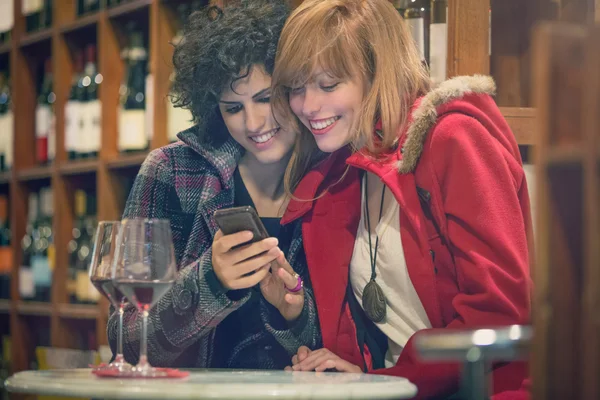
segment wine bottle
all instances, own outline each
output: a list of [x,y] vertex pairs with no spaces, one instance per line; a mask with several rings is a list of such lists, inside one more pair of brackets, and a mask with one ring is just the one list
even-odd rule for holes
[[53,13],[52,0],[43,0],[43,5],[40,11],[40,18],[39,16],[40,21],[41,29],[47,29],[51,28],[53,19]]
[[[174,106],[171,97],[167,95],[167,134],[169,142],[174,142],[178,140],[177,135],[178,133],[187,129],[193,125],[192,120],[192,116],[189,110]],[[181,22],[180,28],[172,41],[174,46],[178,46],[182,40],[183,34],[183,28],[190,12],[189,5],[185,3],[181,3],[177,8],[180,24]],[[171,84],[175,77],[175,71],[170,76]]]
[[401,16],[404,16],[404,14],[407,8],[407,2],[410,0],[393,0],[393,5],[395,9],[399,12]]
[[39,30],[41,25],[41,13],[44,5],[42,0],[21,0],[21,13],[25,16],[26,30],[28,32],[33,32]]
[[6,147],[8,141],[6,136],[11,133],[8,128],[6,118],[9,106],[8,101],[9,103],[8,84],[7,79],[4,73],[0,70],[0,171],[6,171],[7,169],[6,165],[7,151]]
[[419,52],[420,57],[423,63],[427,64],[429,57],[429,46],[428,33],[429,29],[428,25],[430,17],[429,16],[429,5],[428,0],[417,0],[408,4],[408,5],[404,13],[404,17],[408,25]]
[[120,113],[119,124],[118,149],[122,152],[132,152],[146,150],[149,144],[145,126],[146,86],[146,74],[147,52],[144,46],[142,33],[134,30],[131,36],[127,57],[128,58],[127,85],[126,96]]
[[76,279],[75,284],[76,298],[78,303],[88,303],[92,300],[89,295],[91,282],[88,275],[88,268],[91,257],[93,234],[90,230],[89,223],[87,218],[88,214],[87,210],[89,201],[87,195],[84,191],[78,191],[79,200],[77,198],[78,205],[81,209],[83,216],[80,221],[80,234],[77,245],[77,251],[75,255],[75,259]]
[[31,266],[33,274],[35,286],[35,300],[49,302],[50,297],[52,278],[52,272],[49,257],[49,251],[50,241],[52,234],[50,214],[47,207],[52,206],[52,193],[50,187],[43,187],[39,193],[39,210],[37,224],[37,228],[34,232],[33,237],[33,251],[31,259]]
[[85,227],[86,205],[86,192],[80,189],[75,191],[74,196],[75,220],[74,218],[72,233],[72,238],[68,244],[68,257],[69,263],[67,285],[67,290],[69,297],[71,303],[79,303],[79,298],[77,289],[78,269],[78,253]]
[[83,63],[83,53],[80,51],[76,51],[74,57],[74,69],[71,80],[71,86],[69,98],[65,105],[65,124],[64,145],[69,159],[73,160],[79,157],[79,150],[82,133],[83,117],[82,106],[82,99],[85,97],[82,83]]
[[11,93],[10,78],[8,72],[6,76],[7,77],[3,92],[6,96],[5,103],[6,110],[5,110],[3,126],[4,135],[4,139],[5,171],[9,171],[13,168],[14,152],[14,117]]
[[37,102],[35,123],[36,125],[36,159],[38,163],[43,164],[48,162],[48,135],[50,127],[51,111],[48,99],[52,90],[51,60],[47,59],[45,63],[45,72],[43,81],[39,93]]
[[33,245],[36,232],[36,224],[38,213],[38,197],[37,193],[33,192],[29,194],[28,203],[28,216],[25,234],[21,241],[21,265],[19,269],[19,292],[21,300],[32,300],[36,297],[34,278],[31,263],[34,249]]
[[446,80],[447,58],[448,35],[447,24],[447,0],[431,0],[431,14],[430,37],[430,74],[433,85],[437,85]]
[[84,157],[96,157],[99,151],[101,142],[101,104],[98,95],[98,87],[104,77],[97,72],[96,63],[96,46],[91,44],[86,47],[86,58],[85,75],[82,82],[85,92],[85,100],[82,105],[83,123],[83,131],[80,136],[83,141],[81,152]]
[[92,249],[98,223],[97,220],[97,202],[95,193],[91,192],[87,194],[87,214],[85,218],[85,222],[86,236],[91,240],[89,241],[90,251],[85,263],[87,292],[87,303],[97,303],[99,300],[101,295],[96,289],[90,279],[89,280],[88,270],[92,257]]
[[11,236],[10,231],[10,225],[8,215],[8,197],[3,193],[0,197],[0,298],[5,299],[10,299],[10,286],[12,266],[13,264],[12,249],[10,245],[10,240]]

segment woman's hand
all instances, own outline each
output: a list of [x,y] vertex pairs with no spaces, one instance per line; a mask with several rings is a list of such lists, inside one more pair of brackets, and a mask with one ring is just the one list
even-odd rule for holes
[[281,252],[274,262],[271,263],[271,271],[267,275],[260,283],[260,287],[263,295],[268,302],[278,309],[282,316],[289,322],[293,321],[298,318],[302,311],[304,303],[304,289],[291,293],[285,288],[293,289],[297,286],[298,282],[297,276],[285,257],[283,252]]
[[313,351],[302,345],[298,350],[296,355],[292,357],[292,362],[293,366],[284,368],[287,371],[311,371],[322,372],[329,369],[333,369],[339,372],[363,373],[361,368],[353,364],[342,359],[328,349],[323,348]]
[[234,247],[246,243],[252,239],[252,233],[248,231],[244,231],[229,235],[225,235],[219,230],[215,235],[212,246],[212,263],[214,272],[221,283],[226,289],[233,290],[246,289],[254,286],[270,275],[269,270],[272,262],[280,255],[281,251],[277,246],[279,241],[275,238],[268,238],[261,241],[237,248],[231,249]]

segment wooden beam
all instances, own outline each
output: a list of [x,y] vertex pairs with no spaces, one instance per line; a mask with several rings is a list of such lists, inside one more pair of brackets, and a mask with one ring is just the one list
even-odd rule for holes
[[585,49],[585,30],[577,26],[558,26],[545,24],[535,32],[533,58],[535,62],[533,71],[536,105],[538,109],[536,160],[537,192],[536,263],[533,272],[535,294],[533,319],[536,338],[533,343],[532,366],[533,393],[534,399],[567,398],[581,398],[580,356],[583,349],[580,335],[584,221],[583,169],[581,157],[559,162],[548,155],[564,148],[582,147],[581,98],[587,86],[584,79]]
[[447,68],[448,78],[461,75],[489,74],[490,70],[489,49],[489,22],[490,0],[449,0],[448,5],[448,55]]

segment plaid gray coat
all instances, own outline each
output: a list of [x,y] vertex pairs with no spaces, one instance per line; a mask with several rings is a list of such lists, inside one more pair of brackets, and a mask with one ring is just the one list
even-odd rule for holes
[[[148,357],[151,365],[169,367],[189,367],[280,368],[291,363],[291,357],[302,344],[315,349],[321,342],[318,320],[303,249],[300,220],[293,222],[293,236],[287,258],[294,270],[301,275],[305,283],[305,304],[300,317],[289,326],[276,309],[268,304],[258,290],[236,291],[235,297],[223,287],[212,269],[211,252],[212,239],[218,229],[212,214],[218,209],[230,207],[234,204],[234,172],[243,149],[232,139],[217,147],[201,144],[195,132],[195,127],[179,134],[180,141],[151,152],[142,165],[129,196],[123,218],[140,217],[170,219],[176,258],[179,271],[176,284],[157,304],[150,313],[148,331]],[[247,318],[257,318],[264,329],[259,334],[243,335],[239,343],[230,343],[219,339],[216,329],[223,320],[234,311],[247,305],[239,314]],[[139,357],[141,322],[138,311],[129,304],[124,315],[123,345],[125,358],[130,362],[136,362]],[[112,310],[107,329],[109,342],[114,353],[116,348],[118,325],[118,314]],[[228,360],[219,359],[215,354],[228,354]]]

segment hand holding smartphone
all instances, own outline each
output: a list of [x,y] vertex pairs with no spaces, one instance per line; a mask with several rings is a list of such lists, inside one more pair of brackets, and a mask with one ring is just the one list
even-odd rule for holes
[[220,229],[213,241],[212,250],[212,266],[217,277],[224,287],[231,290],[242,289],[253,287],[270,274],[270,264],[282,254],[278,246],[278,238],[270,238],[256,211],[252,207],[246,206],[219,210],[214,213],[215,221]]
[[246,244],[256,242],[267,238],[269,235],[254,208],[250,206],[243,206],[217,210],[214,214],[215,221],[225,236],[228,235],[243,231],[249,231],[253,233],[253,238]]

